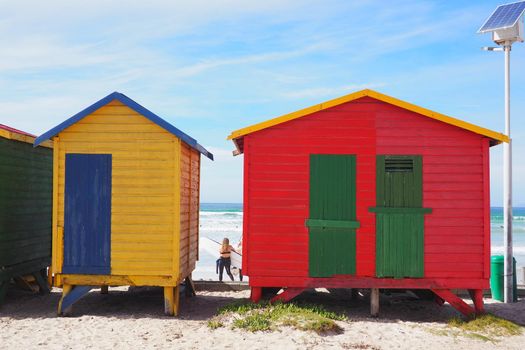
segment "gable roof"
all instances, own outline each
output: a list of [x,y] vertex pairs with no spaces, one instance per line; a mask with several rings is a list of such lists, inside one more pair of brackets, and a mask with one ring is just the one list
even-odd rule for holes
[[118,92],[113,92],[107,96],[78,113],[41,135],[37,137],[34,142],[34,146],[37,146],[44,141],[53,137],[68,127],[74,124],[100,108],[115,100],[117,100],[133,110],[177,137],[186,143],[191,147],[212,160],[213,160],[213,154],[208,151],[193,138],[183,132],[160,117],[123,94]]
[[484,136],[488,137],[492,140],[491,145],[496,145],[502,142],[509,142],[509,138],[504,134],[481,127],[431,110],[406,102],[370,89],[365,89],[309,107],[265,121],[234,131],[226,139],[233,140],[239,152],[243,153],[240,145],[244,136],[282,123],[306,116],[316,112],[340,105],[364,97],[370,97],[378,100],[419,114]]
[[[32,134],[13,128],[3,124],[0,124],[0,137],[1,137],[18,141],[32,144],[35,140],[36,136]],[[52,148],[52,142],[44,142],[41,146]]]

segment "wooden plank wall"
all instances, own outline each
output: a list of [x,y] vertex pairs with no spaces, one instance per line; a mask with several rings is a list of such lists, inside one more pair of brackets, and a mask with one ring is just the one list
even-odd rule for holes
[[[121,103],[117,101],[113,101],[65,130],[59,134],[58,166],[58,215],[56,235],[60,243],[60,229],[64,224],[64,174],[66,153],[87,153],[112,154],[112,167],[111,270],[112,275],[142,275],[171,276],[173,272],[173,259],[178,259],[178,252],[173,252],[173,216],[179,214],[174,212],[175,181],[174,177],[175,161],[174,152],[178,152],[178,142],[173,135]],[[56,251],[61,254],[60,248]],[[57,261],[61,262],[60,255]]]
[[200,153],[192,149],[184,143],[182,143],[181,152],[180,211],[180,278],[186,277],[195,269],[195,265],[198,258],[199,217],[199,200],[200,170]]
[[245,269],[248,275],[272,286],[271,281],[294,280],[301,286],[308,277],[308,232],[304,222],[308,217],[309,154],[357,154],[357,219],[362,226],[357,231],[357,276],[375,276],[376,235],[375,215],[367,210],[376,205],[375,180],[376,154],[423,155],[423,207],[432,208],[432,213],[425,215],[424,259],[425,263],[425,277],[445,282],[449,278],[479,280],[487,279],[489,220],[484,220],[484,212],[488,213],[487,179],[483,172],[488,170],[488,159],[483,161],[488,143],[484,137],[371,98],[366,97],[247,135],[244,139],[245,163],[244,224],[243,228]]
[[485,226],[488,222],[484,222],[484,170],[489,171],[484,166],[483,158],[484,150],[488,145],[485,138],[477,134],[436,121],[388,104],[377,101],[377,154],[404,154],[408,155],[419,154],[423,155],[423,207],[432,209],[432,213],[425,215],[424,259],[425,263],[425,278],[484,278],[485,244]]
[[[52,191],[52,149],[45,147],[33,148],[32,143],[23,142],[0,137],[0,256],[0,272],[3,268],[38,259],[49,263],[51,258]],[[37,264],[35,270],[41,269],[41,264]]]
[[245,189],[245,206],[244,221],[245,262],[250,276],[267,276],[308,278],[308,230],[304,223],[309,216],[309,164],[310,154],[357,154],[357,219],[361,226],[356,232],[357,242],[356,263],[357,275],[373,276],[375,271],[375,215],[368,212],[368,208],[375,206],[375,168],[376,160],[374,115],[370,109],[370,100],[363,99],[352,103],[345,104],[325,110],[245,136],[245,181],[249,181]]

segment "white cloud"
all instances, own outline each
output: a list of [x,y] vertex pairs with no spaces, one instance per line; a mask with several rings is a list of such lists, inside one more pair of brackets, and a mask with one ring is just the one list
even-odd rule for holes
[[[498,114],[499,92],[494,96],[481,92],[501,83],[495,56],[475,56],[481,39],[474,34],[477,24],[493,6],[476,2],[451,7],[447,2],[408,0],[393,1],[285,0],[105,1],[0,1],[2,12],[0,16],[0,122],[39,134],[111,92],[121,91],[206,144],[216,147],[217,162],[203,161],[203,201],[240,201],[242,197],[242,157],[232,157],[223,139],[230,131],[255,122],[363,88],[375,88],[401,98],[496,129],[501,124],[490,117]],[[519,90],[521,85],[516,85],[513,109],[517,115],[524,107]],[[523,80],[525,70],[518,64],[512,69],[516,84]],[[514,63],[523,59],[522,48],[517,47],[513,54]],[[518,138],[515,144],[517,158],[524,148]],[[473,54],[464,51],[469,44]],[[440,53],[435,46],[447,51]]]

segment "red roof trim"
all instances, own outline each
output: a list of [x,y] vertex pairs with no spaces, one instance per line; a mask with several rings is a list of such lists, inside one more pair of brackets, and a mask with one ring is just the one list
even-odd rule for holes
[[8,126],[3,124],[0,124],[0,129],[7,130],[5,131],[13,132],[19,134],[36,138],[36,135],[31,134],[14,128]]

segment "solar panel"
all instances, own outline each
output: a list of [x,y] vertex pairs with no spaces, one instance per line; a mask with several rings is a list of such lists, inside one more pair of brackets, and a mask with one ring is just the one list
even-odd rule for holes
[[511,27],[515,25],[525,10],[525,1],[517,2],[498,6],[492,15],[490,16],[479,30],[478,33],[482,33],[494,31],[500,29],[506,29]]

